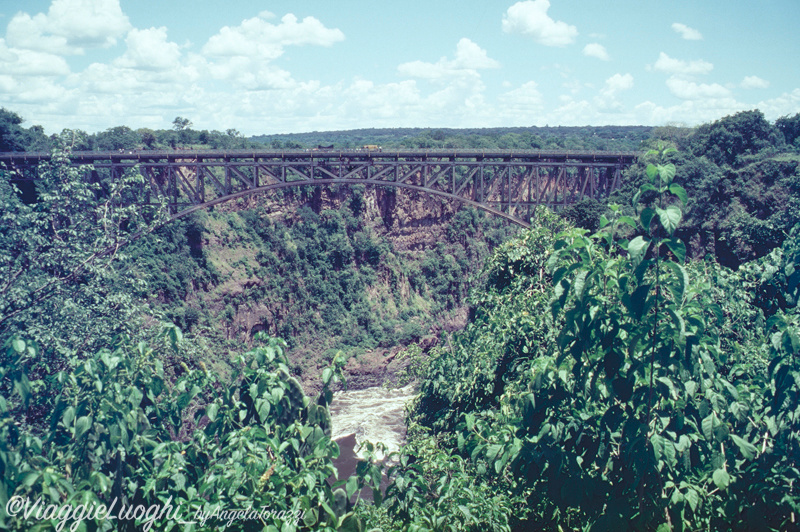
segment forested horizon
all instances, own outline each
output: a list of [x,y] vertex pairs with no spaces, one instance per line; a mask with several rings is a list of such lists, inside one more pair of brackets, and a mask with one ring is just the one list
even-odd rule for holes
[[[261,146],[276,149],[312,149],[322,145],[337,148],[357,148],[369,144],[390,148],[431,148],[454,149],[464,148],[535,149],[573,149],[629,151],[642,149],[642,144],[656,127],[647,126],[549,126],[470,128],[369,128],[333,131],[275,134],[243,135],[234,128],[223,131],[195,130],[189,118],[175,117],[172,128],[156,130],[147,128],[132,129],[124,124],[93,133],[79,130],[65,130],[58,134],[46,135],[42,127],[34,125],[24,128],[24,119],[11,110],[1,109],[0,114],[0,130],[4,139],[0,151],[48,150],[54,147],[58,136],[70,136],[71,148],[76,151],[103,151],[123,149],[160,149],[180,147],[202,147],[214,149],[243,149]],[[676,130],[691,130],[676,126]]]

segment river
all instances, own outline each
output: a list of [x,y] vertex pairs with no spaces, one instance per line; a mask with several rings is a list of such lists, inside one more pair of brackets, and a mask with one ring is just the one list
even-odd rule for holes
[[356,450],[365,440],[373,443],[380,442],[386,445],[388,452],[398,451],[405,442],[406,433],[405,418],[405,404],[417,395],[415,384],[411,384],[401,388],[390,389],[379,386],[352,391],[336,392],[330,407],[332,422],[332,437],[340,446],[340,456],[334,463],[338,470],[340,480],[354,474],[357,461],[361,458]]

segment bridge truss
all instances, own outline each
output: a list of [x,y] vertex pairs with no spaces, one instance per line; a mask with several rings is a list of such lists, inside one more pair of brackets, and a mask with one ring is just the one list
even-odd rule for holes
[[[136,171],[145,178],[142,193],[136,201],[150,204],[165,198],[174,219],[192,211],[246,196],[289,187],[365,184],[396,187],[420,191],[453,199],[481,208],[523,226],[527,226],[535,206],[563,207],[587,198],[602,198],[620,186],[622,170],[633,163],[639,154],[634,152],[534,151],[424,150],[384,151],[360,150],[252,151],[185,150],[97,152],[73,152],[70,157],[71,163],[82,168],[88,180],[101,183],[119,179],[127,172]],[[51,159],[47,153],[0,153],[0,165],[12,172],[15,180],[37,180],[42,164]]]

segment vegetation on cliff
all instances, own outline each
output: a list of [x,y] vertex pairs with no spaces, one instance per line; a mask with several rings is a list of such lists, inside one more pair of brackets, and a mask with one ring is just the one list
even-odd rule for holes
[[[795,492],[800,454],[798,417],[800,332],[797,312],[796,211],[791,208],[799,164],[793,148],[774,140],[759,144],[738,157],[715,157],[726,150],[714,143],[692,157],[669,148],[643,159],[629,207],[614,205],[599,219],[597,232],[565,227],[562,219],[541,214],[537,226],[501,246],[487,263],[486,284],[471,295],[472,322],[435,350],[422,373],[421,393],[410,414],[410,442],[402,451],[387,492],[386,511],[375,519],[401,529],[672,530],[796,530],[800,499]],[[680,172],[696,161],[770,184],[783,210],[768,213],[781,233],[781,247],[750,251],[762,259],[743,263],[734,271],[716,262],[713,253],[698,261],[687,260],[693,244],[681,230],[685,221],[693,224],[702,208],[721,207],[748,192],[731,187],[732,197],[693,197],[686,189],[698,191]],[[759,113],[737,115],[700,129],[701,137],[685,139],[690,146],[706,143],[702,133],[728,130],[722,146],[742,127],[764,124]],[[756,169],[784,162],[787,167],[768,176]],[[750,212],[752,224],[764,223],[764,211]]]

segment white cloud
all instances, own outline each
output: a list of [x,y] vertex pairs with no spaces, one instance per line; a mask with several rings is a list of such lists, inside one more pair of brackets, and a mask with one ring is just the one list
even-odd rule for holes
[[201,48],[205,59],[198,56],[197,63],[206,63],[208,71],[213,78],[232,82],[236,87],[248,90],[261,90],[294,89],[297,84],[289,72],[270,63],[282,55],[286,47],[308,45],[328,47],[345,39],[344,34],[338,29],[327,28],[316,18],[309,16],[299,21],[295,15],[289,14],[283,16],[278,24],[268,22],[274,15],[268,12],[262,12],[256,17],[244,20],[238,27],[224,27]]
[[477,70],[481,69],[496,68],[500,66],[498,62],[488,57],[488,53],[468,38],[462,38],[457,45],[454,59],[441,58],[438,62],[434,63],[415,61],[404,63],[398,66],[398,72],[403,76],[433,80],[443,80],[455,77],[479,77]]
[[652,68],[656,70],[668,73],[673,75],[688,76],[702,74],[707,74],[713,70],[713,64],[702,60],[685,61],[672,58],[663,52],[661,52],[658,59],[655,63]]
[[679,77],[673,76],[668,79],[666,83],[671,93],[679,98],[687,100],[719,99],[730,98],[731,94],[730,90],[716,83],[708,84],[696,83]]
[[11,49],[6,46],[4,40],[0,38],[0,69],[6,76],[32,76],[55,77],[66,75],[70,72],[69,66],[63,57],[47,53],[23,49]]
[[604,61],[609,61],[610,58],[604,46],[598,43],[590,43],[585,46],[583,50],[583,55],[590,57],[594,57],[600,59]]
[[733,98],[720,98],[722,99],[686,100],[674,106],[662,106],[650,101],[643,102],[634,108],[638,123],[661,125],[671,123],[683,123],[691,125],[696,125],[713,121],[725,116],[734,114],[740,111],[754,108],[747,104],[739,102]]
[[775,98],[759,102],[755,107],[762,111],[768,120],[775,120],[781,117],[797,114],[800,109],[800,88],[796,88],[790,92],[786,92]]
[[421,95],[415,81],[407,80],[397,83],[390,83],[378,85],[371,81],[359,79],[353,82],[350,86],[344,89],[345,104],[340,108],[343,116],[356,116],[366,114],[373,114],[380,118],[396,118],[405,114],[419,117],[423,116]]
[[555,21],[547,14],[550,4],[549,0],[524,0],[509,7],[502,20],[502,30],[507,33],[519,33],[533,37],[536,42],[549,46],[563,46],[573,43],[578,33],[577,28],[562,21]]
[[702,40],[703,38],[702,34],[697,30],[690,27],[684,24],[675,22],[671,25],[672,29],[681,36],[684,40]]
[[271,13],[262,12],[259,16],[245,20],[237,27],[224,26],[218,34],[211,37],[202,49],[203,54],[216,57],[225,57],[238,56],[259,58],[263,60],[271,60],[281,56],[285,47],[304,45],[330,46],[345,39],[344,34],[338,29],[328,29],[316,18],[309,16],[300,21],[292,14],[285,15],[277,25],[267,22],[266,17],[272,17]]
[[461,38],[457,45],[456,52],[456,57],[454,61],[454,67],[465,69],[479,69],[496,68],[500,66],[498,62],[488,57],[487,52],[481,48],[475,43],[467,38]]
[[604,87],[601,91],[603,95],[611,97],[622,91],[631,89],[634,84],[634,78],[630,73],[622,74],[617,73],[606,80]]
[[603,111],[607,111],[611,110],[620,111],[624,108],[617,98],[618,94],[623,91],[630,90],[634,84],[634,79],[632,75],[628,73],[624,74],[617,73],[605,80],[604,86],[600,90],[598,95],[594,100],[596,107]]
[[73,54],[83,54],[86,48],[108,47],[113,45],[132,28],[127,16],[122,12],[118,0],[53,0],[47,14],[39,13],[32,17],[23,11],[13,17],[7,27],[6,38],[11,47],[64,55]]
[[544,108],[544,97],[538,89],[537,82],[530,81],[517,88],[500,95],[499,100],[504,114],[513,119],[518,119],[523,116],[533,118],[541,115]]
[[769,87],[770,85],[769,81],[763,79],[757,76],[746,76],[741,83],[740,86],[745,89],[764,89]]
[[136,29],[131,30],[126,39],[127,50],[124,55],[113,62],[117,66],[139,70],[156,71],[162,71],[177,68],[181,57],[180,47],[175,43],[167,41],[167,31],[165,27],[140,30]]

